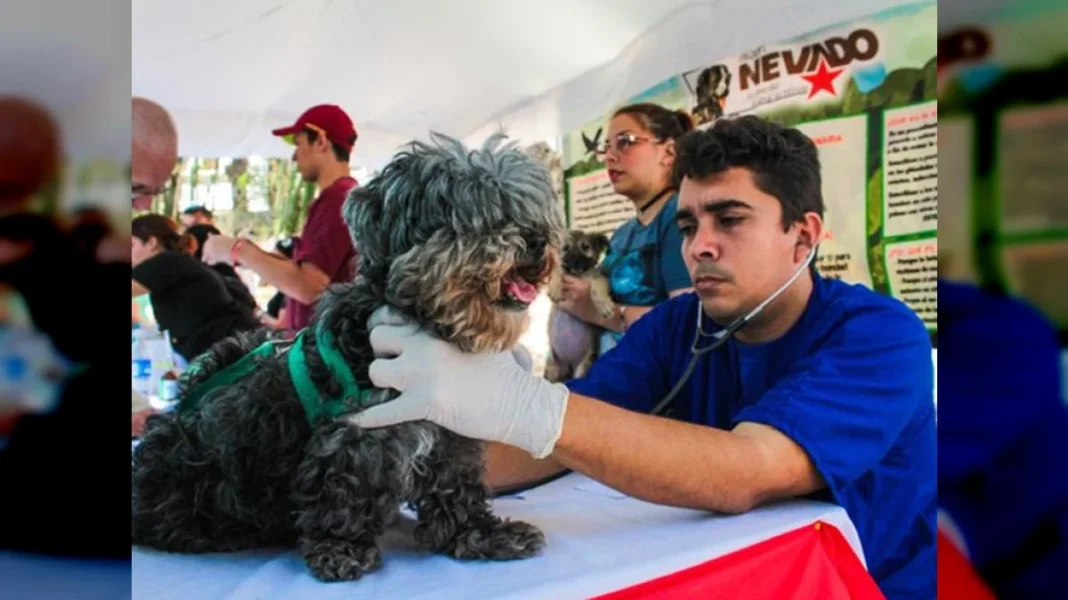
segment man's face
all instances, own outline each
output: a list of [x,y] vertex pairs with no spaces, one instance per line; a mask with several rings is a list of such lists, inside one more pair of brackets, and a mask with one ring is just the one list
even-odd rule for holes
[[152,197],[161,193],[168,182],[177,162],[177,155],[169,152],[163,152],[147,149],[151,147],[134,145],[131,164],[132,208],[139,210],[150,210]]
[[779,200],[756,187],[748,168],[732,168],[722,173],[703,180],[684,179],[680,188],[677,221],[683,236],[682,252],[696,291],[707,315],[718,322],[727,323],[743,315],[768,297],[794,273],[809,251],[809,247],[799,244],[803,226],[795,223],[785,232],[782,223],[782,208]]
[[315,182],[319,179],[324,144],[329,151],[329,144],[325,143],[323,136],[318,136],[314,143],[310,143],[306,132],[300,131],[294,137],[295,149],[292,157],[304,181],[309,182]]

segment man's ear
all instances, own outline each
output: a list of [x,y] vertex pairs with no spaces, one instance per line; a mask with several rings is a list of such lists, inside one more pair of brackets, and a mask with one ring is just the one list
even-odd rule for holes
[[799,256],[798,260],[802,260],[823,240],[824,234],[824,224],[821,217],[816,212],[809,212],[804,215],[803,220],[795,225],[798,235]]

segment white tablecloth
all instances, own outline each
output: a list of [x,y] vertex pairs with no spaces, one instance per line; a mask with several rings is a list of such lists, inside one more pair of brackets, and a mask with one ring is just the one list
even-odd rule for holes
[[415,522],[404,518],[383,537],[383,568],[357,582],[324,584],[309,574],[297,552],[269,551],[227,555],[173,555],[137,548],[133,552],[133,599],[225,599],[229,600],[391,598],[446,600],[479,598],[542,599],[584,598],[616,590],[693,566],[820,520],[838,527],[863,562],[859,539],[843,509],[830,504],[797,500],[764,507],[737,517],[714,516],[704,512],[659,506],[629,498],[576,473],[536,489],[493,501],[496,514],[535,523],[545,531],[548,543],[541,555],[528,560],[491,563],[462,562],[418,551],[410,535]]

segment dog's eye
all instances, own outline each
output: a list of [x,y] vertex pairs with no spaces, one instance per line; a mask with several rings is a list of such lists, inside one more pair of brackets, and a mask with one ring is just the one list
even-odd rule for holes
[[588,243],[583,243],[579,245],[581,246],[580,247],[583,252],[589,251],[590,247]]

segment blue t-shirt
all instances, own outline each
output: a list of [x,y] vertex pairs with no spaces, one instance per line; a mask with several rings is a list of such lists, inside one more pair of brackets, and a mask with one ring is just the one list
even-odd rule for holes
[[[743,421],[767,424],[784,433],[806,450],[829,487],[813,497],[842,505],[857,529],[870,573],[888,598],[933,598],[936,591],[936,438],[933,391],[934,375],[930,338],[921,320],[901,302],[863,287],[816,277],[812,296],[799,322],[779,340],[749,346],[733,340],[701,358],[691,377],[674,401],[677,419],[728,429]],[[567,383],[571,391],[644,413],[652,409],[680,379],[691,358],[699,298],[691,293],[663,302],[636,322],[616,347],[600,358],[585,378]],[[706,332],[716,327],[705,318]]]
[[[674,193],[648,225],[641,224],[637,218],[632,218],[617,228],[613,234],[601,269],[608,278],[612,297],[616,303],[626,306],[652,307],[668,299],[671,291],[691,287],[691,278],[682,257],[682,237],[675,220],[677,210],[678,196]],[[616,345],[623,334],[618,332],[606,331],[601,335],[599,352],[603,353]]]
[[681,234],[675,222],[677,194],[671,197],[648,225],[643,225],[635,218],[628,220],[614,232],[602,268],[609,280],[613,300],[626,306],[653,306],[667,299],[670,291],[691,286],[690,276],[682,257],[681,249],[682,243]]
[[[1005,597],[1059,597],[1052,592],[1064,584],[1064,567],[1068,562],[1068,412],[1061,398],[1061,351],[1055,329],[1040,313],[1015,298],[986,293],[972,285],[938,282],[940,362],[939,367],[939,501],[958,526],[966,542],[971,560],[982,572],[997,571],[997,591]],[[1051,542],[1035,541],[1044,534]]]

